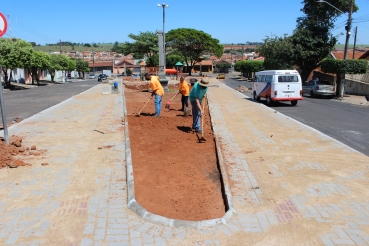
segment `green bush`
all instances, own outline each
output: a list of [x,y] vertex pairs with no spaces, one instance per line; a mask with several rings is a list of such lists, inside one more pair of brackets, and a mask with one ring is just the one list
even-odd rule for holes
[[330,59],[324,59],[321,63],[321,68],[323,72],[328,73],[340,74],[344,73],[349,74],[363,74],[367,72],[368,68],[368,61],[363,59],[357,60],[339,60],[328,58]]
[[243,73],[245,72],[249,73],[256,72],[264,70],[264,63],[263,61],[247,60],[241,60],[235,63],[235,70]]

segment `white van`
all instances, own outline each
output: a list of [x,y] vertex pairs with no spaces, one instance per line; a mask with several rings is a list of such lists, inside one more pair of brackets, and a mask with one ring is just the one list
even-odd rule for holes
[[254,101],[255,100],[260,102],[260,98],[265,98],[267,101],[267,105],[270,106],[273,102],[284,101],[290,101],[293,106],[295,106],[298,100],[303,100],[302,93],[302,87],[301,78],[299,74],[296,70],[270,70],[268,71],[261,71],[256,73],[252,88]]

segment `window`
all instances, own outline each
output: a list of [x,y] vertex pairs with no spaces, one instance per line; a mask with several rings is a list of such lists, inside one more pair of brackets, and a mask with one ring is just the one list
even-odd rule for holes
[[321,80],[323,81],[317,81],[317,85],[329,85],[331,84],[327,81]]
[[273,75],[266,75],[265,78],[265,82],[272,82]]
[[258,78],[258,82],[264,82],[265,75],[259,75]]
[[278,76],[278,82],[298,82],[299,80],[298,81],[298,76],[294,75],[287,75],[283,76]]

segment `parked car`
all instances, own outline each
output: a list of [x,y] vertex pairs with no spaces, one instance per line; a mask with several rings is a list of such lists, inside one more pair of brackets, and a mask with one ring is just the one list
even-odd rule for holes
[[89,77],[89,79],[95,79],[96,78],[95,74],[90,74]]
[[217,79],[225,79],[225,74],[219,74],[217,77]]
[[335,90],[333,85],[332,85],[326,80],[310,80],[312,81],[308,81],[303,87],[302,85],[303,94],[306,94],[310,96],[311,97],[328,97],[333,98],[335,94]]
[[99,74],[98,77],[98,81],[107,80],[108,76],[107,78],[106,74]]

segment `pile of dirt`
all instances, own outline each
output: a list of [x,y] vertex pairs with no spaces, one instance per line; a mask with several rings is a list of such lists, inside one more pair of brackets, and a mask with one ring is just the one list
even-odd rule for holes
[[240,85],[235,89],[238,91],[244,93],[245,92],[249,92],[249,89],[247,87]]
[[16,168],[20,166],[21,166],[31,165],[26,163],[20,158],[16,158],[16,157],[21,155],[25,156],[30,155],[39,155],[40,153],[36,151],[36,147],[35,145],[26,148],[22,146],[22,137],[12,136],[10,139],[10,144],[6,143],[4,138],[0,138],[0,168],[8,167],[12,168]]
[[170,111],[164,107],[167,101],[174,96],[174,92],[164,94],[161,117],[157,118],[152,117],[155,111],[153,100],[145,107],[140,117],[136,117],[137,112],[142,108],[150,93],[130,90],[125,90],[132,155],[133,170],[135,181],[135,192],[136,200],[146,209],[152,213],[175,219],[195,221],[218,218],[222,217],[226,213],[221,191],[220,173],[218,169],[215,145],[208,110],[206,110],[204,126],[204,135],[206,142],[199,142],[199,135],[192,131],[192,117],[185,117],[184,112],[180,111],[181,105],[181,96],[179,95],[173,99]]

